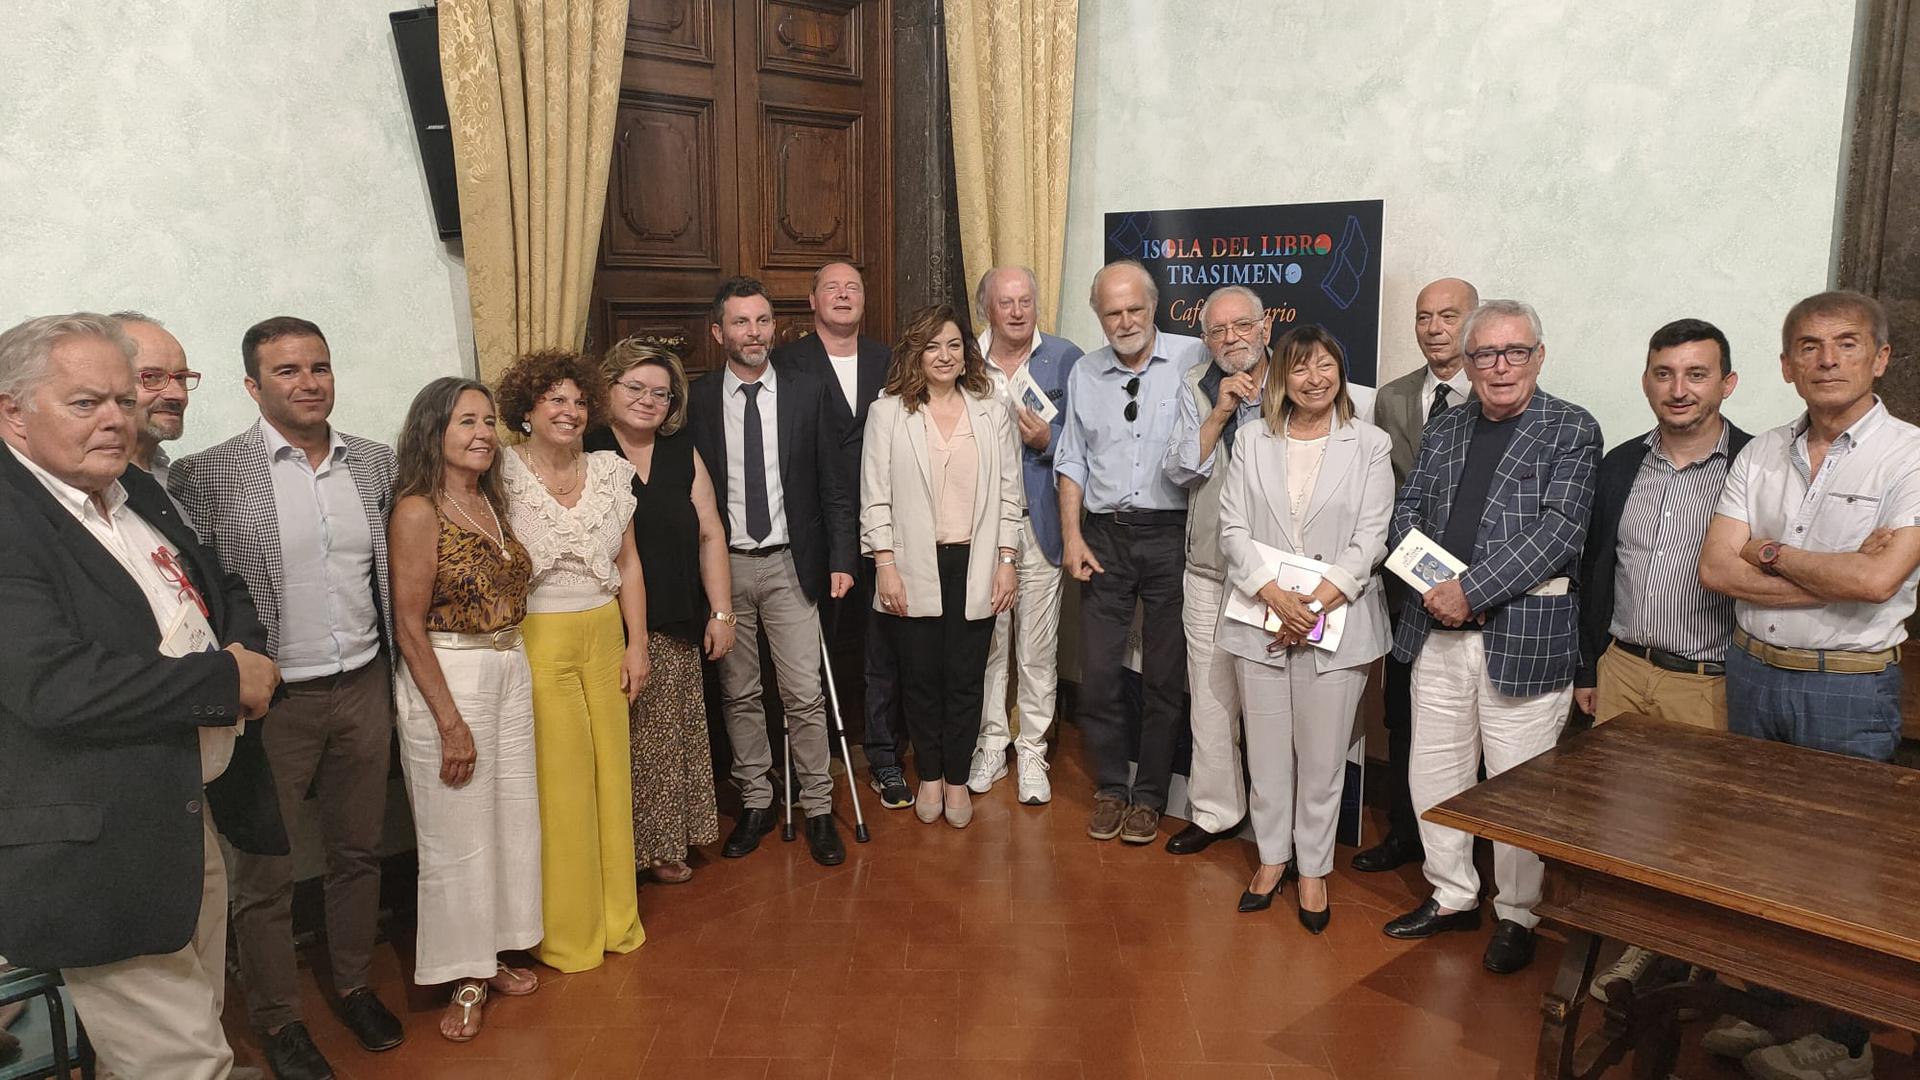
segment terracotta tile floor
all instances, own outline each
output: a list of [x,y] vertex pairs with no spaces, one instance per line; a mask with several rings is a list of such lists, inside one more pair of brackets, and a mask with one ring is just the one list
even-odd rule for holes
[[[378,952],[376,989],[406,1022],[409,1041],[385,1055],[365,1054],[324,1010],[315,979],[306,976],[309,1028],[343,1080],[466,1078],[695,1078],[769,1080],[1204,1078],[1208,1080],[1531,1077],[1541,997],[1561,953],[1557,941],[1543,940],[1534,966],[1517,976],[1494,977],[1479,966],[1486,931],[1405,945],[1382,936],[1379,925],[1426,895],[1416,867],[1387,875],[1354,874],[1340,849],[1328,933],[1313,938],[1295,922],[1292,888],[1258,916],[1233,910],[1255,859],[1251,844],[1224,843],[1195,858],[1085,837],[1091,798],[1069,727],[1052,771],[1056,800],[1044,808],[1017,806],[1011,777],[981,800],[968,830],[921,825],[908,810],[883,811],[863,787],[873,842],[854,845],[844,784],[835,790],[850,858],[838,869],[815,866],[801,841],[784,845],[774,833],[752,857],[728,861],[707,850],[692,884],[641,888],[647,944],[592,971],[567,977],[546,969],[537,995],[490,1001],[483,1033],[462,1047],[436,1035],[441,996],[407,983],[410,928]],[[261,1063],[233,987],[226,1024],[243,1063]],[[1690,1049],[1679,1070],[1687,1079],[1745,1075]],[[1882,1051],[1881,1077],[1911,1075],[1909,1059]]]

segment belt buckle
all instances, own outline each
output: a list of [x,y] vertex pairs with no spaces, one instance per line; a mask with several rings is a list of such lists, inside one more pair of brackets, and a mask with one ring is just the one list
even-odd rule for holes
[[510,651],[518,644],[519,636],[519,627],[513,626],[494,631],[491,637],[490,647],[495,651]]

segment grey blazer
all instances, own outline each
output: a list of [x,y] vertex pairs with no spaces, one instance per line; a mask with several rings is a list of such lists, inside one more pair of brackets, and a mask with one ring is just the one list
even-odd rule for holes
[[[1358,419],[1333,427],[1297,537],[1288,510],[1287,454],[1284,440],[1262,424],[1242,427],[1226,475],[1221,504],[1221,546],[1226,558],[1228,584],[1250,597],[1273,579],[1269,567],[1257,564],[1251,540],[1330,564],[1335,570],[1327,576],[1348,598],[1343,634],[1338,650],[1311,649],[1317,672],[1366,666],[1388,651],[1391,641],[1383,590],[1376,572],[1386,553],[1386,538],[1394,504],[1394,485],[1390,462],[1390,440],[1382,429]],[[1269,654],[1270,633],[1223,616],[1217,631],[1217,645],[1235,656],[1283,668],[1289,653]]]
[[[1413,466],[1426,423],[1420,407],[1420,397],[1428,367],[1423,363],[1413,371],[1393,380],[1379,389],[1375,399],[1374,422],[1386,432],[1392,441],[1391,465],[1396,486],[1404,483]],[[1471,389],[1465,399],[1454,402],[1452,407],[1476,399]]]

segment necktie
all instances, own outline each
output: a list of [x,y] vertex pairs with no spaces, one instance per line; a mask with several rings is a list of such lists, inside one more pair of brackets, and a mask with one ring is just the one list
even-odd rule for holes
[[746,528],[750,537],[757,542],[764,540],[772,531],[767,490],[763,431],[757,396],[763,387],[758,381],[741,386],[745,396],[743,432]]
[[1444,411],[1448,406],[1447,399],[1451,391],[1450,386],[1444,383],[1437,385],[1434,394],[1426,419],[1430,421]]

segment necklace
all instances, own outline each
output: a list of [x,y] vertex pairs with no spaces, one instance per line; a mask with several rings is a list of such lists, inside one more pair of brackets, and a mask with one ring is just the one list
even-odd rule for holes
[[581,465],[585,454],[576,454],[573,463],[573,480],[564,488],[557,488],[547,480],[535,463],[533,454],[530,450],[522,456],[529,469],[549,493],[557,497],[570,494],[578,487],[582,477]]
[[495,544],[498,548],[505,562],[512,563],[512,552],[505,546],[503,529],[489,497],[483,493],[482,498],[494,527],[493,531],[489,532],[480,526],[454,498],[443,493],[442,502],[453,509],[467,527]]
[[1324,458],[1326,442],[1331,432],[1323,435],[1297,439],[1291,433],[1289,416],[1283,423],[1283,437],[1294,442],[1303,442],[1315,441],[1319,444],[1315,452],[1310,468],[1302,470],[1301,483],[1295,484],[1295,478],[1289,469],[1289,504],[1292,517],[1297,521],[1303,514],[1312,492],[1319,468]]

